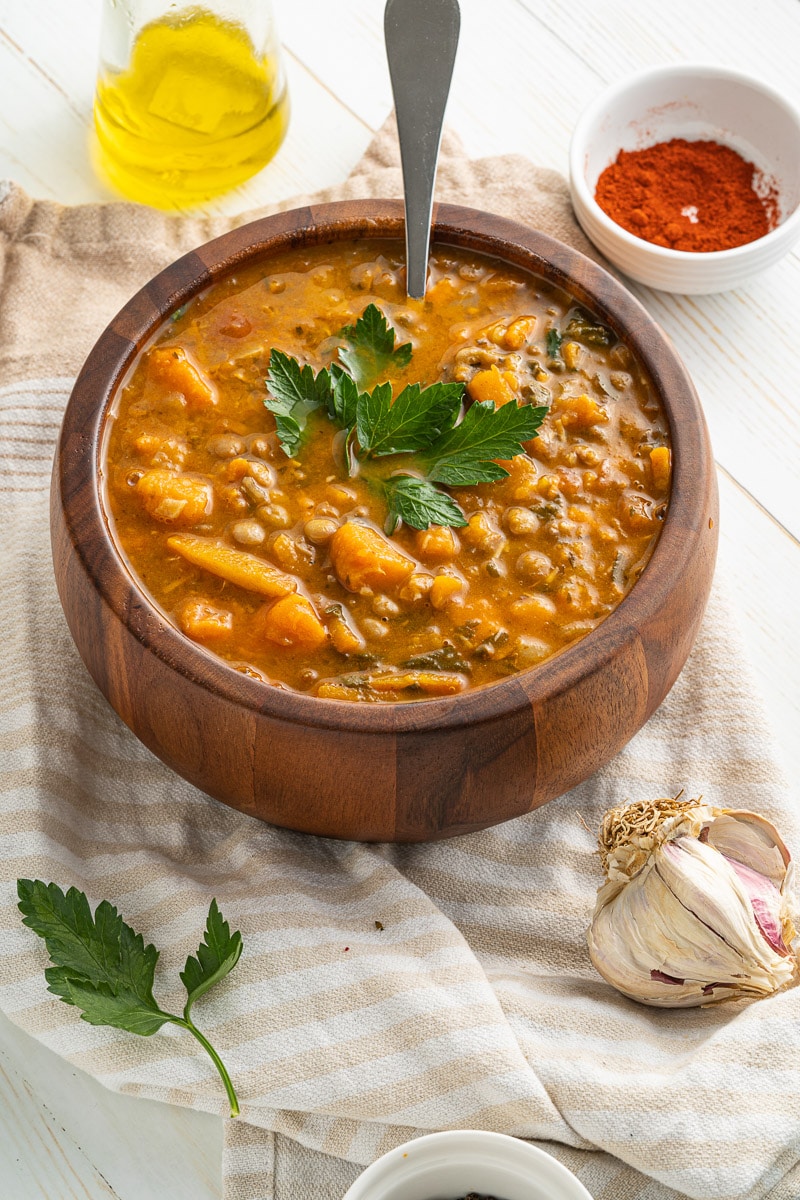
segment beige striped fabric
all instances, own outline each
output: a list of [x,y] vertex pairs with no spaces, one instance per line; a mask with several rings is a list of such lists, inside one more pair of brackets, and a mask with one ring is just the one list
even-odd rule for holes
[[[800,846],[800,824],[758,707],[728,607],[718,590],[689,664],[665,704],[620,756],[590,781],[545,809],[491,830],[426,847],[368,846],[294,835],[230,811],[175,777],[134,739],[91,683],[70,640],[57,600],[48,557],[47,498],[53,444],[72,378],[97,332],[135,287],[182,250],[221,230],[222,223],[170,218],[125,204],[67,210],[31,200],[12,186],[0,200],[0,425],[2,690],[0,694],[0,1007],[19,1025],[110,1088],[224,1114],[224,1099],[214,1069],[188,1037],[168,1027],[149,1039],[89,1026],[45,991],[42,945],[21,925],[14,901],[18,875],[81,887],[95,904],[106,897],[162,951],[155,992],[164,1006],[180,1004],[179,968],[197,943],[211,896],[244,937],[245,953],[234,975],[200,1003],[196,1015],[231,1069],[243,1104],[242,1121],[227,1124],[225,1200],[339,1200],[362,1166],[409,1136],[449,1127],[494,1129],[536,1141],[576,1171],[596,1200],[798,1200],[800,1187],[800,990],[792,990],[756,1004],[672,1013],[638,1007],[603,984],[589,963],[584,936],[600,876],[591,833],[606,806],[624,800],[689,790],[721,805],[758,809],[777,820],[791,845]],[[561,180],[517,158],[465,162],[451,141],[441,178],[441,196],[521,217],[582,246]],[[349,182],[327,196],[397,193],[400,181],[385,135]]]

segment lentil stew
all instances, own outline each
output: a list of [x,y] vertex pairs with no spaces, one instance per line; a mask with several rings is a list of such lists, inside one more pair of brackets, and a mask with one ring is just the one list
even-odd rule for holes
[[[104,476],[111,529],[132,570],[167,617],[189,637],[240,670],[274,685],[326,698],[361,701],[402,701],[450,695],[536,665],[594,629],[625,597],[650,558],[665,514],[670,484],[670,443],[665,415],[643,371],[614,333],[554,285],[498,260],[444,246],[433,248],[428,294],[422,302],[405,299],[402,245],[384,240],[345,242],[283,252],[214,284],[166,322],[137,359],[108,422]],[[411,351],[387,363],[374,382],[390,381],[395,397],[405,384],[462,383],[467,404],[547,406],[547,415],[523,452],[501,464],[508,474],[493,482],[448,489],[466,523],[416,529],[401,523],[389,536],[385,498],[351,458],[341,432],[321,410],[308,411],[300,449],[288,456],[265,404],[271,352],[278,350],[319,371],[339,358],[346,346],[345,332],[372,303]],[[390,478],[400,455],[377,460]]]

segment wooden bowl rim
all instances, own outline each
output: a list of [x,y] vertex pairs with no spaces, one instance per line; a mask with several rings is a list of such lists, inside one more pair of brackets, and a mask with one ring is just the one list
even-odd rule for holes
[[522,223],[464,206],[438,203],[434,210],[433,240],[493,256],[544,277],[593,310],[632,348],[651,378],[669,421],[673,453],[672,489],[666,518],[652,557],[631,591],[597,628],[551,658],[516,675],[443,699],[363,704],[307,696],[250,678],[185,637],[164,615],[140,585],[114,542],[103,502],[101,460],[107,415],[119,387],[138,352],[171,313],[199,292],[244,264],[288,248],[362,238],[403,238],[403,206],[400,200],[348,200],[292,209],[244,224],[182,256],[156,275],[128,301],[95,343],[76,381],[63,420],[53,478],[71,542],[106,604],[131,633],[168,667],[227,701],[284,722],[356,733],[418,732],[472,725],[511,714],[568,691],[584,677],[597,672],[638,635],[637,626],[660,609],[694,553],[693,538],[684,535],[698,526],[693,490],[708,470],[707,438],[702,410],[689,374],[663,331],[632,294],[601,266],[578,251]]

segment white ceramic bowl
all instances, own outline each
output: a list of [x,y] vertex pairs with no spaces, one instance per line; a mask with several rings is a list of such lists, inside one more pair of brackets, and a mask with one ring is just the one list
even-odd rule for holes
[[[648,69],[605,90],[582,114],[576,126],[570,147],[570,180],[572,200],[578,220],[591,241],[624,273],[644,284],[667,291],[694,294],[721,291],[740,286],[747,279],[778,261],[800,237],[800,115],[788,100],[762,82],[727,68],[705,65],[678,65]],[[779,224],[762,238],[734,249],[701,253],[680,251],[651,244],[620,228],[596,203],[594,195],[599,175],[624,150],[639,149],[678,137],[694,140],[713,140],[731,147],[776,183],[780,199]]]
[[406,1143],[388,1152],[366,1169],[346,1193],[344,1200],[457,1200],[472,1191],[501,1200],[591,1200],[590,1194],[569,1170],[548,1154],[516,1138],[484,1131],[459,1130],[430,1134]]

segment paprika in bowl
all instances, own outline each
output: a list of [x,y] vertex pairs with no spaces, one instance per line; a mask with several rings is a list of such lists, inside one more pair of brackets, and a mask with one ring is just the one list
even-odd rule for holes
[[572,199],[578,220],[591,240],[618,268],[637,281],[667,291],[698,294],[731,289],[778,261],[800,237],[800,115],[784,97],[760,82],[738,72],[714,66],[682,65],[649,69],[608,89],[584,111],[575,129],[570,150],[570,179]]

